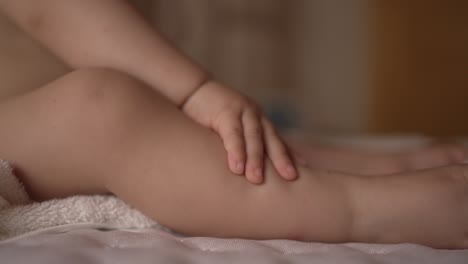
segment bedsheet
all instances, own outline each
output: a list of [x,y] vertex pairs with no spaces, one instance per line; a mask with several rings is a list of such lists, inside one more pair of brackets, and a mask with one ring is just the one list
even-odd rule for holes
[[254,263],[322,263],[326,264],[339,263],[362,263],[366,264],[377,263],[421,263],[428,264],[443,263],[464,264],[468,263],[468,250],[435,250],[428,247],[412,244],[383,245],[377,244],[361,244],[357,243],[337,244],[308,243],[284,240],[274,240],[260,241],[237,239],[220,239],[204,237],[182,237],[157,229],[151,229],[135,231],[127,230],[101,230],[90,228],[78,228],[71,226],[67,229],[63,227],[37,234],[22,237],[0,243],[0,262],[5,264],[14,263],[45,263],[50,264],[67,263],[71,264],[138,263]]

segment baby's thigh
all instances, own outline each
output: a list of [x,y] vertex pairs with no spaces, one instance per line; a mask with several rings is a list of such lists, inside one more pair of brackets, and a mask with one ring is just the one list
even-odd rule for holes
[[0,139],[0,158],[9,160],[21,171],[22,179],[26,186],[33,190],[35,198],[44,199],[82,193],[95,193],[103,191],[99,176],[108,173],[108,168],[119,162],[119,158],[129,151],[145,124],[152,119],[156,125],[157,118],[167,117],[169,112],[174,113],[178,112],[176,108],[161,96],[133,78],[121,73],[106,69],[85,69],[70,73],[40,88],[26,94],[14,97],[0,103]]

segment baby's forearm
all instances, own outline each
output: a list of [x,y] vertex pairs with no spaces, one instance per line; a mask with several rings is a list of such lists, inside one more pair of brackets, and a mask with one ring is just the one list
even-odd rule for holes
[[182,103],[203,83],[207,80],[208,76],[204,69],[188,58],[172,45],[160,34],[153,28],[124,0],[99,1],[91,0],[64,1],[60,0],[6,0],[0,2],[0,8],[7,14],[24,30],[36,38],[67,63],[74,68],[105,67],[121,71],[142,80],[178,105]]

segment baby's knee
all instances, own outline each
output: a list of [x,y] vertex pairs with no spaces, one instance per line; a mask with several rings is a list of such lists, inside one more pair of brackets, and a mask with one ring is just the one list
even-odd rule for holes
[[137,99],[148,93],[150,89],[140,81],[124,73],[109,69],[103,68],[91,68],[73,71],[59,80],[60,85],[57,86],[54,92],[62,101],[79,106],[83,109],[106,105],[107,106],[121,107],[127,105],[134,104]]
[[147,104],[159,103],[149,98],[162,98],[158,101],[164,101],[161,96],[141,82],[132,77],[114,70],[98,68],[88,69],[78,70],[68,74],[44,89],[45,96],[44,97],[50,113],[50,117],[69,128],[76,128],[87,133],[106,131],[106,133],[127,130],[138,116],[144,115],[148,108],[142,107]]
[[140,81],[124,73],[109,69],[101,68],[89,68],[75,71],[65,76],[59,80],[60,84],[55,87],[53,94],[58,97],[57,99],[70,107],[77,107],[81,112],[92,111],[97,111],[102,114],[106,113],[119,112],[133,109],[138,107],[145,98],[152,97],[160,97],[157,93]]

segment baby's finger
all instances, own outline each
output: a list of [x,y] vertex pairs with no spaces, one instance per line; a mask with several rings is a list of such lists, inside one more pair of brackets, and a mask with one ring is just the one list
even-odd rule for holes
[[297,172],[294,166],[287,148],[278,135],[272,123],[268,119],[264,117],[262,119],[262,123],[264,132],[266,152],[272,161],[274,166],[279,173],[284,179],[289,180],[293,180],[297,178]]
[[255,112],[248,110],[244,112],[243,117],[244,135],[246,147],[247,159],[245,173],[246,176],[249,181],[256,184],[260,184],[263,180],[263,165],[264,157],[263,134],[263,130],[259,118]]
[[243,175],[245,170],[245,148],[243,131],[243,127],[240,119],[241,115],[233,112],[231,113],[227,113],[219,122],[217,130],[223,141],[224,146],[228,154],[228,162],[230,170],[234,173],[239,175]]

